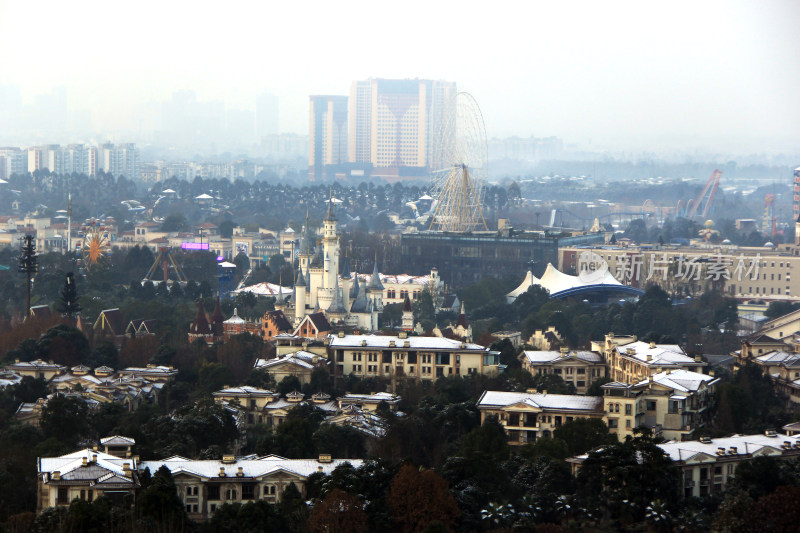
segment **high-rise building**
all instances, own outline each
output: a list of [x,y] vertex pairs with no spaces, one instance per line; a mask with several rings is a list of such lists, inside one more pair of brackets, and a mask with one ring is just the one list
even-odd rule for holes
[[107,143],[102,145],[101,150],[101,167],[104,172],[109,173],[117,177],[123,175],[129,179],[138,179],[139,175],[138,152],[134,143],[126,143],[118,145]]
[[340,166],[347,162],[348,154],[347,144],[348,130],[348,96],[320,95],[311,95],[309,105],[309,179],[318,180],[332,177]]
[[12,175],[25,173],[27,170],[27,151],[17,147],[0,147],[0,179],[7,180]]
[[370,79],[352,82],[349,106],[349,133],[350,161],[356,163],[372,163],[372,175],[392,179],[426,176],[438,133],[444,122],[450,119],[455,111],[456,83],[434,80],[404,79]]

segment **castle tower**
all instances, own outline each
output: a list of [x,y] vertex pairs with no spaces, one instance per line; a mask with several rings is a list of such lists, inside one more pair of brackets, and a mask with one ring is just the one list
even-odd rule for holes
[[342,265],[341,284],[341,290],[342,302],[345,309],[349,311],[350,309],[350,291],[352,283],[349,261],[346,255]]
[[367,286],[367,291],[371,301],[372,301],[376,311],[381,312],[383,309],[383,302],[382,300],[384,287],[381,282],[378,268],[377,253],[376,255],[373,272],[369,283]]
[[274,306],[275,310],[283,310],[285,307],[285,303],[283,295],[282,286],[282,276],[279,276],[279,283],[278,294]]
[[409,298],[406,294],[402,315],[402,331],[412,331],[414,327],[414,319],[412,306]]
[[[337,220],[335,215],[333,197],[331,196],[329,200],[329,205],[323,223],[323,264],[321,284],[317,287],[316,296],[316,304],[322,309],[328,309],[337,295],[333,294],[338,291],[339,253],[339,240],[337,234]],[[314,284],[312,279],[312,301],[313,297]]]
[[301,268],[298,268],[298,272],[297,279],[295,283],[295,292],[294,296],[295,304],[295,322],[299,323],[306,315],[306,283]]
[[333,288],[335,284],[335,279],[338,275],[339,271],[339,239],[337,235],[337,219],[334,210],[334,203],[332,195],[329,200],[329,206],[323,224],[323,252],[327,262],[327,269],[325,273],[325,288]]

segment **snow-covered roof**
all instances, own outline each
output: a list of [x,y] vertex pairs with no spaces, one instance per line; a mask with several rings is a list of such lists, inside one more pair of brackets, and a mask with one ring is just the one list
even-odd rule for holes
[[[60,472],[62,479],[68,478],[69,473],[81,468],[85,468],[91,465],[96,466],[114,473],[119,476],[127,477],[127,482],[133,482],[129,476],[124,476],[123,464],[127,463],[133,468],[135,468],[135,458],[121,458],[99,451],[92,450],[87,448],[57,457],[43,457],[38,460],[39,469],[39,473],[51,473],[55,471]],[[84,459],[86,459],[86,465],[82,464]]]
[[591,363],[602,363],[603,360],[601,355],[595,352],[587,351],[570,351],[564,355],[559,351],[548,350],[550,351],[524,351],[523,353],[526,360],[532,364],[546,364],[557,361],[563,357],[565,360],[569,358],[580,360]]
[[101,438],[100,443],[107,446],[115,446],[124,445],[131,446],[135,444],[135,439],[118,435],[114,435],[109,437]]
[[196,195],[195,199],[213,199],[213,197],[205,193],[202,194],[197,196]]
[[3,388],[7,386],[13,386],[18,384],[22,382],[23,376],[17,373],[13,372],[2,372],[0,375],[0,388]]
[[434,336],[410,336],[404,339],[397,336],[367,335],[345,335],[341,337],[337,335],[330,335],[330,347],[357,347],[380,348],[389,348],[391,343],[395,343],[393,347],[404,348],[408,342],[408,348],[420,350],[478,350],[483,351],[487,349],[480,345],[472,343],[464,343],[464,349],[460,341]]
[[782,351],[772,351],[756,358],[756,361],[762,364],[790,364],[800,359],[800,354]]
[[687,356],[683,350],[679,345],[661,344],[648,343],[641,341],[637,341],[616,347],[619,354],[626,357],[632,357],[653,366],[692,364],[702,364],[697,362],[691,357]]
[[485,391],[477,403],[477,407],[486,409],[496,407],[505,407],[515,404],[524,403],[532,407],[537,407],[542,409],[561,410],[603,411],[603,398],[595,396],[569,395],[537,393],[494,391]]
[[8,365],[8,368],[13,369],[20,369],[53,370],[57,371],[66,370],[66,366],[59,365],[52,362],[46,362],[40,359],[26,362],[16,362]]
[[379,393],[365,394],[348,394],[338,399],[340,405],[351,403],[379,403],[384,401],[390,404],[400,403],[401,397],[392,393],[386,392],[377,392]]
[[756,454],[767,449],[782,452],[784,442],[789,442],[793,447],[800,444],[800,437],[775,433],[775,437],[764,434],[746,435],[736,435],[724,438],[711,439],[706,443],[699,441],[670,442],[657,445],[674,461],[685,461],[701,453],[713,456],[717,456],[720,448],[724,449],[726,454],[731,455],[731,448],[736,448],[737,455]]
[[232,291],[235,294],[249,292],[261,296],[277,296],[279,293],[283,295],[289,295],[293,292],[292,288],[284,287],[279,285],[266,282],[262,282],[260,283],[248,286]]
[[[428,285],[430,279],[430,275],[415,276],[407,274],[397,274],[395,275],[379,273],[379,278],[384,285],[401,285],[405,284]],[[359,274],[355,272],[351,272],[351,279],[353,279],[357,276],[362,283],[369,284],[372,278],[372,274]]]
[[531,271],[528,271],[524,280],[518,287],[506,295],[508,303],[512,303],[518,296],[526,292],[532,286],[537,285],[547,290],[551,296],[556,296],[565,291],[578,288],[586,288],[598,286],[611,286],[626,287],[616,279],[611,272],[607,271],[596,279],[583,279],[578,276],[574,276],[558,271],[552,264],[548,263],[547,267],[541,278],[536,278]]
[[308,369],[313,369],[314,367],[313,361],[321,356],[310,352],[300,350],[284,355],[284,356],[271,359],[257,359],[254,365],[254,368],[270,368],[282,364],[290,364],[299,366]]
[[149,468],[151,472],[157,471],[162,465],[167,467],[173,475],[179,472],[184,472],[207,478],[219,478],[222,468],[226,476],[235,479],[240,467],[244,477],[256,478],[266,476],[283,471],[305,478],[316,472],[321,472],[328,475],[332,473],[334,469],[343,464],[348,463],[357,468],[361,466],[363,460],[356,460],[334,459],[329,462],[321,462],[315,459],[287,459],[275,456],[268,456],[258,459],[240,459],[232,463],[227,463],[220,460],[189,460],[179,457],[175,457],[158,461],[142,461],[140,468]]
[[[652,375],[653,382],[669,388],[683,392],[696,392],[701,388],[702,384],[709,385],[713,382],[718,381],[718,379],[708,375],[682,369],[677,369],[670,372],[662,372]],[[649,379],[644,379],[635,386],[644,386],[649,383]]]
[[213,393],[214,396],[225,396],[229,395],[255,397],[275,397],[279,396],[278,393],[272,391],[251,386],[245,386],[235,387],[228,387],[220,390]]

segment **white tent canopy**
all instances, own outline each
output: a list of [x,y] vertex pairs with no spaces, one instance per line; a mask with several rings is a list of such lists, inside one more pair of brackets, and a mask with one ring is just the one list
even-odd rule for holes
[[548,290],[551,296],[571,289],[604,285],[623,286],[610,272],[606,271],[601,279],[589,281],[584,280],[579,277],[563,273],[557,270],[552,264],[548,263],[546,270],[540,279],[533,275],[531,271],[528,271],[524,280],[518,287],[506,295],[508,303],[513,303],[519,295],[523,294],[532,286],[537,285]]

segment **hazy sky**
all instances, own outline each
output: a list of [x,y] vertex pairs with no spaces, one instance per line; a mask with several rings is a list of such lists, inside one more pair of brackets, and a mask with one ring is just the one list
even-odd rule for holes
[[307,133],[308,94],[347,94],[351,80],[372,77],[411,77],[449,79],[474,95],[483,110],[489,136],[525,135],[556,136],[588,146],[639,149],[697,149],[745,153],[782,151],[800,153],[800,1],[648,2],[573,1],[477,2],[397,1],[393,2],[213,1],[0,0],[0,84],[19,84],[26,102],[55,85],[66,85],[71,109],[93,108],[97,127],[113,129],[136,120],[129,115],[146,103],[166,100],[174,90],[193,89],[201,100],[223,99],[229,107],[253,108],[256,94],[267,89],[281,97],[281,131]]

